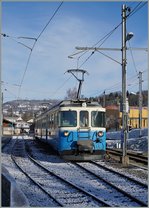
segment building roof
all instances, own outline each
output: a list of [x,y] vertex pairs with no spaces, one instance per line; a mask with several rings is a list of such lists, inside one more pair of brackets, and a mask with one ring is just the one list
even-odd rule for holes
[[26,122],[28,123],[33,123],[33,119],[31,119]]
[[119,110],[119,106],[115,105],[109,105],[111,106],[106,106],[106,110]]

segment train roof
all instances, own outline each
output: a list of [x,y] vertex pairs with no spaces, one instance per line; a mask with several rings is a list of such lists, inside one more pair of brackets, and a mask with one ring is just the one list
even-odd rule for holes
[[89,107],[94,106],[102,107],[98,102],[85,100],[86,99],[82,100],[84,99],[80,100],[65,100],[59,103],[59,106],[62,107],[70,107],[68,106],[75,107],[80,107],[84,105]]
[[37,118],[45,114],[50,111],[50,110],[55,109],[58,107],[99,107],[103,108],[99,103],[95,101],[91,101],[83,99],[82,100],[80,99],[78,100],[64,100],[59,103],[56,105],[52,107],[36,117]]

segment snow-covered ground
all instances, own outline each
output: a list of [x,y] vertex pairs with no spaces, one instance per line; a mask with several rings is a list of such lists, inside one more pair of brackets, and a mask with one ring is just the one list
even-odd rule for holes
[[[24,140],[25,139],[32,151],[32,155],[38,160],[46,167],[53,172],[65,179],[76,184],[78,186],[82,188],[95,194],[96,196],[105,198],[109,203],[115,207],[113,203],[118,202],[121,208],[121,199],[122,198],[114,197],[115,191],[109,190],[112,194],[109,194],[104,186],[99,184],[99,181],[95,180],[95,178],[92,178],[89,174],[84,172],[78,168],[73,164],[63,161],[59,156],[52,154],[49,149],[49,152],[43,151],[42,146],[41,149],[32,137],[24,136]],[[16,138],[17,137],[13,137],[12,139],[5,148],[2,153],[2,162],[3,164],[15,179],[18,185],[24,193],[29,201],[30,207],[53,207],[53,205],[50,198],[49,198],[40,190],[33,184],[31,182],[24,174],[20,172],[11,159],[11,150],[15,142]],[[142,181],[147,184],[147,171],[139,168],[135,168],[125,169],[118,166],[116,169],[117,172],[121,172],[131,176],[134,178],[138,178],[138,180]],[[26,157],[22,157],[23,164],[27,169],[28,163]],[[106,162],[108,163],[102,162],[106,166],[110,167],[114,169],[114,163]],[[107,133],[110,135],[115,135],[115,139],[110,141],[115,142],[118,137],[116,139],[116,133]],[[34,171],[37,175],[37,171],[34,168],[30,166],[29,170]],[[23,137],[18,137],[21,143]],[[126,200],[122,203],[125,207]],[[138,140],[137,138],[134,138],[133,141]],[[48,179],[48,184],[50,184],[50,179]],[[147,138],[147,136],[144,137]],[[128,140],[131,141],[131,139]],[[99,193],[100,190],[100,195]]]
[[[140,151],[145,153],[146,152],[148,151],[148,129],[146,128],[141,130],[141,137],[139,137],[140,133],[140,129],[132,129],[129,133],[129,137],[127,141],[127,146],[128,150]],[[121,131],[116,131],[118,132],[107,132],[107,147],[110,148],[114,147],[119,148],[121,148],[122,135]]]

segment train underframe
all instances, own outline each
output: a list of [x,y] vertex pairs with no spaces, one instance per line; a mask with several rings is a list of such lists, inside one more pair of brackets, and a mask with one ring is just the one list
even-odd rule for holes
[[69,151],[64,151],[60,152],[60,156],[65,160],[72,161],[84,161],[99,160],[104,159],[104,157],[106,153],[106,151],[102,150],[97,150],[92,152],[92,153],[85,151],[87,152],[78,152],[76,153],[75,149],[74,151],[72,150],[67,150]]
[[35,136],[35,138],[39,139],[49,144],[59,153],[60,157],[64,159],[64,160],[71,161],[84,161],[99,160],[104,159],[106,152],[104,149],[98,150],[100,149],[96,150],[94,148],[94,144],[92,140],[80,140],[76,141],[76,146],[75,144],[74,148],[67,150],[59,150],[56,148],[57,146],[55,142],[51,142],[53,141],[57,141],[54,139],[46,139],[46,137]]
[[76,142],[78,143],[77,144],[76,149],[70,150],[66,150],[59,152],[61,157],[66,160],[77,161],[86,161],[95,160],[99,160],[103,159],[106,153],[106,151],[104,150],[94,150],[93,148],[94,144],[93,146],[93,141],[91,140],[80,140]]

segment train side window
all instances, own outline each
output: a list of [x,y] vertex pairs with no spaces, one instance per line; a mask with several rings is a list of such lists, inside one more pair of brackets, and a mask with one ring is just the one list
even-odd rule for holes
[[88,113],[89,115],[88,111],[80,111],[80,127],[87,127],[89,124],[89,116]]
[[57,128],[57,113],[55,113],[54,116],[54,128]]

